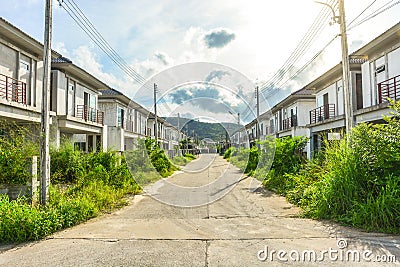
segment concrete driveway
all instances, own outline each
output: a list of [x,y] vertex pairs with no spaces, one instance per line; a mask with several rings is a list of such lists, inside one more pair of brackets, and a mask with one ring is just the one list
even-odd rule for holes
[[43,241],[29,243],[4,251],[0,256],[0,266],[285,266],[289,265],[302,266],[318,266],[322,265],[341,266],[388,266],[399,265],[400,255],[400,237],[369,233],[365,233],[330,223],[298,218],[299,209],[288,203],[282,197],[260,188],[254,191],[256,182],[242,175],[239,170],[218,156],[209,154],[202,156],[168,179],[162,180],[146,188],[146,193],[131,198],[131,204],[111,214],[107,214],[80,225],[58,233]]

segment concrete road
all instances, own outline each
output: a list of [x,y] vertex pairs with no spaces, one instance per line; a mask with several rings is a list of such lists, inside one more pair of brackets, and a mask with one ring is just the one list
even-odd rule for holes
[[400,237],[369,233],[365,233],[330,223],[297,218],[299,210],[286,202],[284,198],[263,189],[254,190],[256,182],[249,178],[243,177],[239,170],[229,164],[219,156],[211,155],[203,155],[167,180],[160,181],[146,188],[146,193],[132,198],[130,205],[116,212],[99,217],[86,223],[58,233],[48,239],[38,242],[29,243],[7,250],[0,254],[0,266],[288,266],[317,266],[321,265],[336,266],[396,266],[400,264]]

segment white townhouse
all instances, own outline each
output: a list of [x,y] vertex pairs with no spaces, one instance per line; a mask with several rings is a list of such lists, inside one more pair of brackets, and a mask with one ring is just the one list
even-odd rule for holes
[[109,88],[110,89],[101,90],[101,94],[99,97],[99,105],[100,109],[105,111],[104,123],[108,128],[108,147],[122,152],[123,151],[135,149],[138,139],[144,138],[151,135],[151,130],[148,128],[147,121],[149,114],[147,110],[137,103],[131,100],[131,99],[115,89]]
[[[273,135],[277,138],[288,136],[294,137],[295,136],[309,136],[309,128],[307,127],[311,110],[315,107],[315,96],[314,91],[303,88],[291,94],[272,108],[270,114],[270,119],[268,133]],[[309,157],[311,147],[310,142],[308,142],[305,151]]]
[[[309,121],[307,126],[310,132],[309,135],[311,142],[311,151],[317,151],[321,149],[323,139],[326,138],[330,139],[333,132],[341,137],[345,130],[344,107],[344,99],[342,77],[342,64],[340,63],[326,72],[322,75],[304,87],[313,91],[316,99],[314,108],[309,113]],[[353,94],[353,103],[354,111],[362,107],[357,106],[357,95],[359,95],[362,89],[362,85],[361,64],[364,59],[350,58],[349,62],[350,70],[349,90],[352,90]]]
[[[179,148],[179,137],[180,131],[166,120],[163,118],[157,116],[157,130],[158,136],[157,138],[160,144],[160,147],[166,151],[168,151],[171,156],[175,155],[175,151]],[[155,139],[155,115],[151,111],[148,118],[147,124],[151,132],[150,133],[151,138]],[[182,132],[181,135],[182,138]]]
[[367,59],[361,66],[362,82],[362,90],[356,95],[357,99],[357,109],[355,112],[355,118],[357,123],[362,122],[382,122],[382,115],[389,115],[388,98],[396,100],[400,100],[400,23],[398,23],[363,47],[353,53]]
[[64,139],[72,140],[78,148],[86,152],[97,151],[102,151],[107,149],[107,126],[104,125],[104,112],[98,109],[98,98],[100,94],[100,90],[108,86],[81,68],[73,64],[71,60],[63,57],[52,59],[51,88],[50,105],[51,111],[56,112],[56,118],[53,119],[53,126],[57,126],[54,141],[58,147],[60,143]]
[[[106,85],[53,50],[52,59],[50,102],[51,144],[58,147],[63,138],[72,140],[84,151],[100,150],[106,148],[106,143],[102,143],[104,139],[103,122],[103,113],[97,110],[97,103],[98,89],[106,86]],[[0,18],[0,118],[11,121],[31,127],[33,134],[39,134],[38,127],[41,119],[43,62],[43,45],[6,21]]]
[[[41,118],[40,114],[42,101],[43,52],[43,45],[39,42],[26,34],[0,17],[0,119],[12,121],[28,125],[32,123],[36,124],[40,123]],[[61,56],[54,51],[51,56],[56,57]]]
[[[352,90],[353,97],[352,102],[354,115],[353,119],[355,123],[367,122],[382,123],[383,115],[389,115],[388,98],[400,100],[400,22],[349,56],[350,68],[350,90]],[[344,133],[345,129],[344,114],[344,104],[342,80],[342,66],[340,63],[305,87],[314,90],[316,94],[316,107],[310,114],[310,135],[312,142],[312,150],[319,150],[321,147],[321,138],[336,139],[337,137],[330,137],[329,132]]]
[[[109,88],[107,89],[101,90],[101,94],[99,97],[99,105],[100,109],[105,111],[104,124],[107,125],[108,147],[115,150],[123,152],[123,151],[135,149],[138,139],[149,137],[155,139],[154,133],[155,125],[155,115],[116,89]],[[161,145],[161,149],[172,152],[168,154],[175,155],[172,151],[176,151],[179,146],[179,131],[165,120],[161,117],[157,117],[158,131],[158,140]]]
[[[344,99],[342,79],[342,64],[340,63],[335,66],[311,82],[302,89],[294,93],[273,107],[270,113],[266,112],[260,116],[260,124],[267,125],[265,134],[272,134],[278,137],[303,135],[309,137],[310,141],[307,150],[307,156],[311,157],[312,153],[321,149],[323,138],[334,139],[342,138],[345,131],[344,106]],[[400,22],[376,38],[349,56],[350,75],[349,86],[353,96],[352,101],[354,116],[353,120],[356,124],[362,122],[383,123],[383,115],[390,115],[388,98],[400,100]],[[246,125],[247,133],[253,139],[255,121]]]

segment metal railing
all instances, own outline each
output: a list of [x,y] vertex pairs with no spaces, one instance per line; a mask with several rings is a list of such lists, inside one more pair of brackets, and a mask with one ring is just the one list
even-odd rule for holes
[[0,74],[0,97],[4,98],[9,101],[25,104],[26,104],[26,83],[20,81],[2,74]]
[[396,100],[400,99],[400,75],[398,75],[380,83],[378,83],[378,100],[379,104],[386,102],[388,102],[388,98],[393,99],[391,100]]
[[84,120],[85,121],[89,121],[100,124],[104,125],[104,112],[98,110],[87,106],[88,105],[77,105],[76,108],[76,117]]
[[284,130],[297,126],[297,115],[293,115],[295,116],[292,116],[288,118],[283,120],[282,123],[282,130]]
[[328,104],[323,106],[322,106],[310,111],[310,124],[311,124],[323,121],[327,119],[332,118],[336,116],[336,113],[335,104]]

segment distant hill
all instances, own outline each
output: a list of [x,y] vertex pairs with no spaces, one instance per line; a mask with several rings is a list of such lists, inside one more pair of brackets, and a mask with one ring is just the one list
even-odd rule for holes
[[[180,126],[183,132],[189,131],[189,136],[193,137],[193,130],[200,140],[205,138],[209,138],[214,141],[218,141],[225,140],[226,132],[227,130],[231,133],[238,129],[238,125],[233,123],[212,123],[200,122],[195,120],[184,118],[180,118]],[[178,128],[178,117],[166,117],[165,120],[169,123]]]

